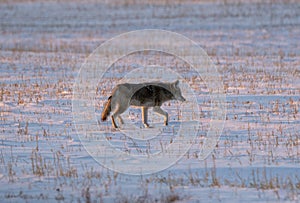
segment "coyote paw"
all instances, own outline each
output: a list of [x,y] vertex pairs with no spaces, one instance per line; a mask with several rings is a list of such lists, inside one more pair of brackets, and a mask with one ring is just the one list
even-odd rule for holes
[[144,123],[144,127],[147,128],[149,128],[150,127],[148,123]]
[[116,132],[120,131],[120,128],[113,128],[115,127],[111,128],[111,132]]

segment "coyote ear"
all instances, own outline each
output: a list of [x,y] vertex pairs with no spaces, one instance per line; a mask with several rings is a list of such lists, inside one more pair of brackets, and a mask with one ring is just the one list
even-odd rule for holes
[[179,81],[180,80],[176,80],[174,83],[174,86],[177,87],[178,87]]

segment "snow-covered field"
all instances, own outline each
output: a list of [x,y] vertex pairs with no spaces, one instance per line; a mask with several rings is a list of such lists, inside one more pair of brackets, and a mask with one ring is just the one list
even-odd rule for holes
[[[183,2],[175,1],[150,1],[143,3],[133,0],[128,0],[123,3],[116,1],[99,2],[95,0],[75,1],[64,0],[51,2],[38,0],[18,1],[0,1],[0,4],[0,195],[1,202],[203,202],[281,202],[300,201],[300,3],[292,0],[272,1],[256,1],[252,3],[243,0],[231,1],[204,1],[200,3],[192,0]],[[149,175],[131,176],[112,171],[102,166],[88,153],[77,135],[72,114],[72,90],[79,71],[86,58],[100,45],[107,40],[125,32],[147,28],[163,29],[183,34],[198,43],[208,54],[216,66],[222,78],[227,100],[227,111],[224,129],[216,148],[206,160],[200,160],[198,154],[207,133],[210,117],[211,103],[206,85],[201,79],[190,75],[189,85],[194,88],[199,104],[201,126],[195,143],[185,155],[168,169]],[[100,116],[103,104],[113,88],[129,70],[127,66],[145,64],[166,66],[178,66],[178,70],[187,70],[185,64],[163,53],[158,54],[150,52],[145,59],[138,54],[129,56],[117,62],[106,76],[106,80],[96,89],[95,114]],[[153,145],[137,146],[132,140],[121,135],[116,131],[106,136],[111,145],[121,150],[132,151],[137,156],[140,152],[159,151],[161,145],[167,145],[177,138],[172,135],[177,129],[180,108],[180,102],[171,102],[163,106],[170,114],[170,125],[175,128],[164,128],[163,135],[154,139]],[[123,116],[138,126],[141,118],[139,109],[132,108]],[[111,131],[110,121],[100,124],[101,130]],[[151,119],[157,118],[150,114]]]

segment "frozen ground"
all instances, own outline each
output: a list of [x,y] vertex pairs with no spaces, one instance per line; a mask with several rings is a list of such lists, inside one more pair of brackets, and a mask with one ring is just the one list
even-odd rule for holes
[[[244,1],[208,1],[200,3],[189,1],[185,3],[166,1],[162,3],[153,2],[141,3],[128,0],[124,4],[116,1],[100,3],[92,0],[44,2],[37,0],[30,1],[0,1],[0,139],[0,202],[38,202],[42,200],[48,202],[218,202],[281,202],[300,201],[300,115],[299,110],[300,96],[300,4],[296,1],[266,1],[251,3]],[[153,28],[171,30],[184,35],[199,43],[213,60],[223,78],[224,87],[227,95],[227,114],[224,130],[217,146],[211,155],[204,161],[199,160],[196,153],[208,128],[210,103],[205,85],[199,78],[191,78],[191,84],[198,92],[202,126],[198,141],[182,159],[167,170],[149,176],[132,176],[120,174],[107,169],[98,164],[85,150],[77,136],[72,118],[72,92],[73,84],[80,68],[86,57],[97,47],[106,40],[124,32],[145,28]],[[101,111],[102,105],[113,85],[102,86],[97,90],[96,114]],[[124,145],[129,141],[119,135],[106,138],[123,150],[137,150],[135,145]],[[168,107],[175,126],[178,103],[174,102]],[[114,83],[119,80],[123,73],[108,74],[106,84]],[[138,111],[132,108],[126,116],[130,119],[139,121]],[[130,57],[117,64],[124,71],[122,63],[138,64],[137,58]],[[155,143],[167,143],[173,136],[168,135]],[[155,55],[147,62],[151,65],[156,64]],[[102,128],[109,129],[109,123],[105,123]],[[155,145],[154,150],[160,149]]]

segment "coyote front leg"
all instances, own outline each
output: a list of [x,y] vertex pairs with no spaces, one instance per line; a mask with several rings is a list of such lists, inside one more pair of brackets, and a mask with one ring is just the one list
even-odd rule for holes
[[168,125],[168,113],[164,111],[159,107],[161,106],[156,106],[152,108],[154,109],[153,110],[154,112],[164,116],[164,125]]
[[147,123],[148,113],[148,107],[144,107],[143,105],[142,110],[142,121],[145,127],[148,128],[149,126],[148,121]]

